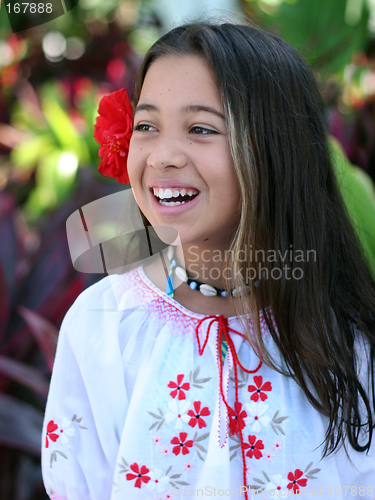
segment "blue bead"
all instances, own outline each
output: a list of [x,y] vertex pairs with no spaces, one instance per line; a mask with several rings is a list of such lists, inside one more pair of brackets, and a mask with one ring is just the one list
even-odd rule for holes
[[257,279],[254,283],[254,285],[256,288],[259,284],[258,280]]
[[221,296],[223,297],[227,297],[228,296],[228,292],[224,290],[224,291],[221,292]]
[[171,262],[171,264],[174,268],[176,265],[176,261],[174,258]]
[[190,284],[190,288],[192,289],[196,289],[197,287],[198,286],[196,282],[192,281]]

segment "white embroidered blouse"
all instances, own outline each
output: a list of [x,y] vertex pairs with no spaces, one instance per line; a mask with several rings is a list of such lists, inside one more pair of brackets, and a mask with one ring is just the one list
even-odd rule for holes
[[[307,498],[340,499],[358,497],[374,500],[375,494],[375,444],[368,454],[356,452],[348,445],[351,464],[342,448],[334,455],[321,459],[327,420],[312,407],[295,381],[264,365],[242,337],[238,317],[228,318],[224,325],[235,350],[229,348],[223,366],[220,357],[219,318],[207,317],[190,311],[155,286],[145,274],[141,266],[125,274],[106,277],[82,293],[66,315],[61,328],[44,420],[42,446],[42,468],[44,483],[49,497],[54,500],[162,500],[177,497],[283,498],[298,494]],[[284,366],[261,315],[263,339],[276,361]],[[234,374],[235,366],[239,372],[237,401]],[[252,373],[245,372],[236,363],[236,352],[241,365]]]

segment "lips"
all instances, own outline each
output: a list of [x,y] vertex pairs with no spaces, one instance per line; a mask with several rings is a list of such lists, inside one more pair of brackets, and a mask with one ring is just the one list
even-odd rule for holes
[[194,186],[181,181],[171,180],[170,181],[162,180],[158,181],[156,180],[149,183],[150,189],[154,188],[163,189],[169,188],[170,189],[180,189],[184,188],[188,190],[189,189],[194,189],[200,191]]

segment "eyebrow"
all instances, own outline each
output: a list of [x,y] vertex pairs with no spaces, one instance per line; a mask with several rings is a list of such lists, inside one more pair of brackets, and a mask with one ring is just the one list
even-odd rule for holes
[[[197,105],[191,105],[185,106],[182,110],[182,111],[187,113],[192,112],[206,112],[211,113],[219,117],[225,121],[225,117],[224,115],[213,108],[208,106],[201,105],[195,104]],[[141,104],[136,107],[134,111],[134,115],[139,111],[145,110],[146,111],[159,111],[159,108],[151,104],[148,104],[144,103],[146,104]]]

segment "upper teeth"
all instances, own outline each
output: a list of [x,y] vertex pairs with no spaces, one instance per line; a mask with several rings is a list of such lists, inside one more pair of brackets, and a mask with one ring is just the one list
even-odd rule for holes
[[188,191],[184,188],[180,190],[176,189],[172,189],[174,190],[168,188],[164,189],[153,188],[154,195],[161,199],[176,198],[180,195],[185,196],[187,195],[190,196],[194,195],[199,193],[200,192],[194,189]]

